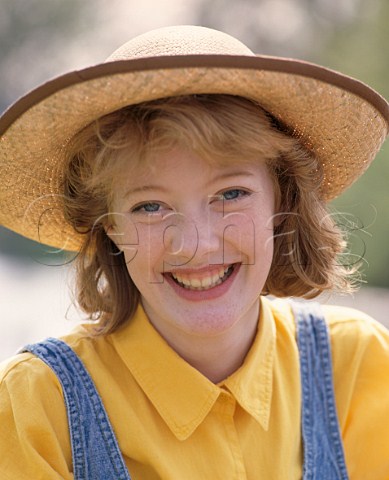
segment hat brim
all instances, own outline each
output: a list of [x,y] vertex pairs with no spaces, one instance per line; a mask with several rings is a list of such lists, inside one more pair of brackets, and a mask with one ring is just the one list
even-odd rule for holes
[[339,195],[363,173],[377,154],[389,131],[389,105],[381,96],[363,83],[334,71],[303,61],[262,56],[203,55],[151,57],[105,63],[63,75],[37,88],[16,102],[0,119],[0,163],[2,181],[0,188],[0,223],[29,238],[65,250],[78,250],[82,242],[82,235],[76,233],[63,217],[62,198],[63,163],[68,142],[76,133],[99,117],[126,106],[165,97],[193,94],[232,94],[252,99],[290,128],[305,146],[314,152],[323,166],[324,178],[321,188],[323,199],[328,201]]

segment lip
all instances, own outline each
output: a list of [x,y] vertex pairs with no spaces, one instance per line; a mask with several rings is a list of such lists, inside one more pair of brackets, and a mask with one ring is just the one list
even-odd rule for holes
[[[172,279],[171,275],[164,274],[164,278],[166,281],[180,297],[190,301],[199,301],[212,300],[222,296],[229,290],[232,284],[240,269],[241,265],[239,262],[238,264],[234,264],[234,269],[230,276],[221,284],[207,290],[194,290],[186,289],[180,286]],[[209,272],[209,265],[207,268],[195,270],[186,270],[187,273],[198,273],[202,270],[204,272],[208,270]]]

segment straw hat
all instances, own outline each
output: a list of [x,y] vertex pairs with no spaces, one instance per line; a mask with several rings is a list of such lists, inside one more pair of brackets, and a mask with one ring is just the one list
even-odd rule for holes
[[243,44],[229,35],[202,27],[181,26],[158,29],[137,37],[122,46],[109,57],[105,63],[63,75],[44,84],[17,101],[0,119],[0,223],[25,236],[49,245],[68,250],[77,250],[82,240],[64,220],[61,205],[62,192],[61,188],[63,161],[67,144],[74,134],[97,118],[128,105],[165,97],[199,93],[240,95],[256,101],[293,130],[303,144],[314,151],[324,168],[324,181],[321,187],[323,198],[329,200],[337,196],[354,182],[366,169],[373,159],[387,136],[389,128],[389,105],[383,98],[361,82],[314,64],[296,60],[255,55]]

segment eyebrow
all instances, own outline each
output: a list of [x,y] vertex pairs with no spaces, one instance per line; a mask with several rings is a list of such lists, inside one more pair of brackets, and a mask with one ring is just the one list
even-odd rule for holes
[[[127,197],[135,194],[141,192],[154,191],[163,193],[167,193],[170,191],[162,185],[156,185],[150,184],[152,185],[146,185],[126,190],[124,196]],[[250,172],[245,172],[240,170],[238,171],[227,172],[216,176],[206,183],[206,188],[208,188],[211,184],[221,180],[224,180],[230,178],[239,176],[240,177],[251,177],[255,175]]]
[[209,187],[211,184],[216,182],[222,180],[228,179],[232,177],[238,177],[236,176],[243,177],[251,177],[255,175],[251,172],[249,172],[238,170],[240,171],[235,171],[223,173],[213,178],[208,182],[206,183],[206,187]]
[[126,191],[124,195],[126,197],[140,192],[155,191],[161,192],[164,193],[168,193],[168,189],[160,185],[145,185],[143,186],[138,187],[131,189],[131,188],[127,190]]

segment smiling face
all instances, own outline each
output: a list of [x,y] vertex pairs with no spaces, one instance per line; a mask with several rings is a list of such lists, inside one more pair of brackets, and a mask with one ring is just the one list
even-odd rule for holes
[[128,173],[128,180],[117,194],[113,205],[115,226],[108,231],[110,237],[124,253],[128,271],[140,293],[143,306],[152,323],[166,337],[170,330],[195,335],[216,335],[227,330],[237,323],[258,315],[260,293],[268,276],[273,254],[273,230],[274,196],[272,179],[265,164],[260,162],[231,162],[223,166],[207,162],[191,151],[177,147],[167,152],[157,154],[146,163],[133,166]]
[[[319,195],[323,178],[321,164],[280,122],[250,100],[230,95],[205,95],[166,98],[127,107],[103,117],[80,132],[70,141],[64,173],[64,215],[76,232],[85,232],[82,249],[77,257],[79,303],[90,318],[98,318],[99,333],[111,333],[131,319],[136,311],[140,291],[144,305],[150,310],[156,300],[163,306],[153,308],[167,316],[169,308],[189,311],[188,326],[198,311],[196,328],[211,329],[217,318],[202,314],[201,308],[215,311],[219,308],[216,300],[227,292],[226,308],[231,309],[233,322],[246,309],[261,290],[276,296],[304,296],[312,298],[326,289],[350,289],[349,270],[338,263],[338,256],[344,249],[343,234],[336,226]],[[273,255],[272,230],[272,196],[276,198],[277,223],[275,227]],[[234,291],[243,291],[240,309],[237,295],[230,296],[231,284]],[[263,286],[272,254],[272,268]],[[274,185],[274,193],[265,165],[269,168]],[[119,253],[114,243],[121,244],[125,256]],[[240,185],[247,180],[250,184],[247,190]],[[239,282],[243,276],[255,282]],[[255,194],[249,191],[253,182]],[[107,241],[107,231],[113,241]],[[178,152],[177,145],[184,147]],[[167,305],[172,297],[172,306]]]

